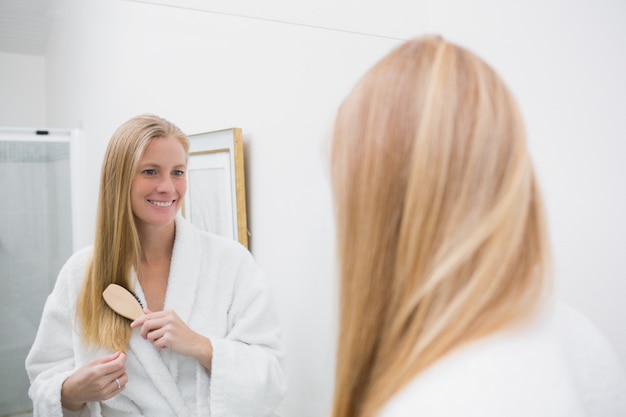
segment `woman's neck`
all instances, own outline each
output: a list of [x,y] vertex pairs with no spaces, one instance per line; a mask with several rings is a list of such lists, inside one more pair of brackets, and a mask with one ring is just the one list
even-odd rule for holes
[[167,287],[169,279],[169,273],[175,235],[175,224],[173,223],[164,227],[150,227],[138,228],[139,237],[142,249],[142,255],[141,264],[137,270],[139,282],[143,290],[146,300],[148,308],[152,311],[159,311],[163,310],[166,296]]
[[163,227],[145,227],[138,230],[142,251],[142,263],[149,265],[166,261],[169,262],[171,258],[173,249],[175,234],[175,224],[173,223]]

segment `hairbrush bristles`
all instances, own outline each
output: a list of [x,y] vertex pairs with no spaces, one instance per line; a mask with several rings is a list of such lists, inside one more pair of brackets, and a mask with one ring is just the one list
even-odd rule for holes
[[135,293],[131,292],[131,293],[137,301],[142,308],[143,309],[144,307],[141,301],[137,295]]

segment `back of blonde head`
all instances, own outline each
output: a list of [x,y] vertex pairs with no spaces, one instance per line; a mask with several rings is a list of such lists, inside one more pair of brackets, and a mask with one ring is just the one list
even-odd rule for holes
[[333,417],[372,416],[403,386],[432,363],[457,346],[528,316],[538,305],[547,275],[548,251],[542,204],[525,142],[524,125],[515,101],[503,82],[488,65],[468,51],[436,37],[408,41],[376,64],[357,84],[340,108],[335,125],[332,153],[332,174],[337,213],[338,246],[341,268],[341,314]]
[[173,136],[177,138],[187,153],[189,147],[188,138],[178,127],[166,120],[154,115],[140,115],[129,120],[120,126],[113,134],[106,151],[101,172],[95,240],[92,260],[87,270],[77,308],[77,317],[80,322],[83,340],[86,345],[101,347],[113,351],[125,351],[131,334],[128,320],[114,313],[103,300],[102,293],[110,283],[114,283],[132,290],[130,275],[132,267],[139,268],[142,253],[130,201],[131,184],[136,171],[138,162],[150,142],[156,138]]

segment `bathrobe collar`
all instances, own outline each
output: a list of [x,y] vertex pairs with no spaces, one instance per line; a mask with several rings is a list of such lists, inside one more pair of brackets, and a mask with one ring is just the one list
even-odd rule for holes
[[190,322],[196,299],[196,292],[198,283],[200,266],[201,265],[198,239],[198,234],[191,230],[195,227],[180,217],[176,217],[176,231],[170,268],[170,273],[165,298],[164,309],[171,309],[175,311],[182,320],[186,323]]
[[[173,309],[185,323],[189,323],[196,299],[196,290],[199,277],[200,259],[199,245],[196,241],[198,235],[192,231],[193,226],[177,216],[175,238],[164,305],[165,310]],[[187,416],[189,412],[177,385],[178,371],[178,355],[174,355],[167,351],[160,351],[137,334],[133,334],[128,348],[133,351],[158,390],[178,416]],[[135,270],[131,274],[135,283],[135,293],[146,306],[145,296],[137,278]]]
[[[177,217],[174,243],[164,304],[164,310],[174,310],[185,323],[189,323],[194,309],[200,266],[200,257],[198,235],[194,233],[193,226],[180,217]],[[135,292],[145,306],[147,305],[144,294],[135,271],[132,270],[132,279],[135,284]]]

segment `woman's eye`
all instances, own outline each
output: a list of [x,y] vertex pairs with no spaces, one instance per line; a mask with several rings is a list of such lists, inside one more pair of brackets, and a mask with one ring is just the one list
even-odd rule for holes
[[147,169],[142,172],[145,174],[151,176],[156,174],[156,170],[152,169]]
[[173,175],[179,177],[180,177],[184,176],[185,172],[181,170],[175,170],[174,172],[173,170]]

